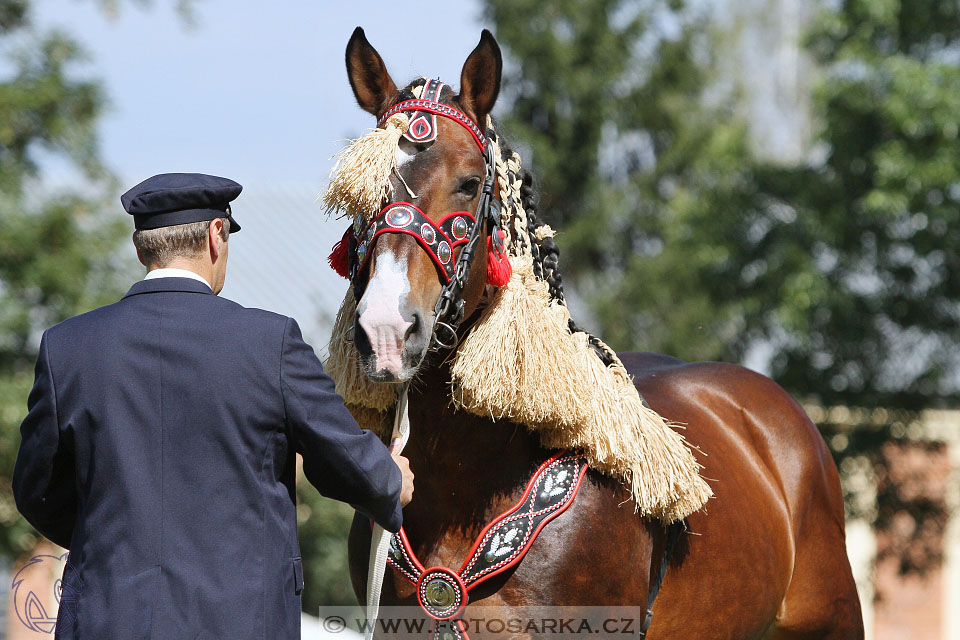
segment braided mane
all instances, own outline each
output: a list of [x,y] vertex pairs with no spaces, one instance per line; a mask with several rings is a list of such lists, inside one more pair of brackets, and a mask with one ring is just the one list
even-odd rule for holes
[[[491,116],[486,133],[488,138],[497,143],[500,150],[498,171],[502,170],[505,175],[500,175],[501,183],[519,184],[519,195],[513,190],[507,194],[501,189],[501,200],[506,204],[511,199],[518,201],[524,212],[526,220],[526,233],[511,235],[513,240],[522,244],[529,243],[535,277],[546,282],[551,300],[565,305],[563,279],[559,266],[560,247],[554,240],[554,230],[548,225],[540,220],[538,213],[538,199],[534,184],[535,180],[532,171],[522,167],[519,154],[514,151],[496,130],[496,122]],[[592,334],[587,333],[589,342],[605,365],[609,366],[617,356],[605,343]],[[583,332],[572,317],[569,322],[569,328],[572,333]]]
[[[699,466],[683,438],[642,399],[618,356],[598,338],[581,330],[571,318],[565,302],[554,230],[538,218],[532,173],[522,167],[521,156],[502,142],[492,119],[488,118],[485,134],[493,147],[501,208],[501,227],[506,233],[507,252],[513,272],[507,285],[496,289],[452,357],[450,390],[455,407],[483,417],[520,423],[537,434],[544,447],[583,449],[592,468],[622,481],[632,494],[637,512],[670,523],[700,509],[713,492],[699,475]],[[371,382],[363,372],[355,346],[348,339],[357,312],[353,288],[349,288],[334,327],[326,368],[359,423],[384,435],[389,433],[388,411],[396,404],[395,385]],[[364,169],[375,166],[391,170],[397,142],[407,123],[395,114],[386,125],[391,134],[380,128],[351,144],[344,156],[358,159],[341,170],[352,177],[344,181],[338,173],[325,197],[329,208],[357,207],[358,201],[377,197],[384,175],[366,176]],[[400,100],[416,96],[426,79],[416,80],[400,91]]]

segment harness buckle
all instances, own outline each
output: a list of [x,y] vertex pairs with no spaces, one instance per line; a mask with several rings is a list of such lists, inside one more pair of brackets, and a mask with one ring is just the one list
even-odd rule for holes
[[[433,340],[439,348],[448,349],[453,349],[457,347],[459,343],[459,336],[456,330],[451,325],[444,322],[436,322],[434,329]],[[444,342],[440,337],[442,328],[450,337],[450,342],[448,343]]]

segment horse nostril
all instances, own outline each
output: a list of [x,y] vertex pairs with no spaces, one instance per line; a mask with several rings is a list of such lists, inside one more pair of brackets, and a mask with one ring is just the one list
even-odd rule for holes
[[360,354],[367,355],[372,354],[372,346],[366,332],[357,319],[354,324],[353,329],[353,336],[354,346]]
[[418,312],[413,313],[413,319],[411,324],[407,329],[404,335],[405,342],[409,337],[418,333],[422,325],[422,315]]

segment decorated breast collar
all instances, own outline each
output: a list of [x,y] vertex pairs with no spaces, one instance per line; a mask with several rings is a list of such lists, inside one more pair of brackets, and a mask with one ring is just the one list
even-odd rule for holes
[[479,535],[466,559],[457,571],[441,566],[425,568],[416,557],[403,528],[392,537],[388,561],[395,570],[417,587],[418,602],[427,615],[434,619],[432,635],[435,640],[469,640],[465,626],[459,618],[468,602],[468,592],[487,579],[519,564],[544,526],[563,512],[573,503],[588,468],[585,456],[563,450],[552,456],[536,470],[517,504],[487,525]]

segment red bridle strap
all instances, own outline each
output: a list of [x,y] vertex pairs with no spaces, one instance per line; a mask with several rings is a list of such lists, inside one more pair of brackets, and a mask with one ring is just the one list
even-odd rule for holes
[[486,143],[486,137],[474,121],[462,112],[451,106],[436,101],[423,99],[411,99],[396,104],[385,112],[378,122],[378,126],[382,127],[391,116],[404,111],[425,111],[446,117],[458,123],[468,130],[483,153]]

